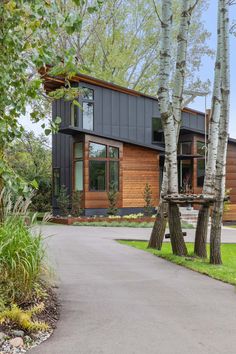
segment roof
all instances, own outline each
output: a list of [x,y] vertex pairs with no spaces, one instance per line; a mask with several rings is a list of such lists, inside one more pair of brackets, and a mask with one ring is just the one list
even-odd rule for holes
[[[79,73],[71,78],[70,81],[80,83],[78,82],[83,82],[97,86],[106,88],[123,93],[138,97],[144,97],[158,101],[157,96],[153,96],[122,86],[109,82],[84,74]],[[39,71],[43,78],[44,82],[44,86],[47,93],[51,91],[55,90],[65,85],[65,78],[62,76],[50,76],[48,72],[50,68],[50,65],[45,68],[41,68]],[[205,115],[205,113],[191,108],[186,107],[182,110],[193,114],[198,114]]]

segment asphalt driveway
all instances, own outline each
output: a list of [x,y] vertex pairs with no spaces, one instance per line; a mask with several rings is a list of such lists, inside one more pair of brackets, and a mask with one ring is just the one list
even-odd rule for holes
[[[115,238],[127,238],[144,239],[149,236],[150,229],[112,228],[101,228],[52,225],[43,227],[44,235],[54,235],[48,239],[50,257],[58,275],[59,292],[62,308],[58,326],[51,338],[29,352],[35,354],[139,354],[198,354],[230,354],[236,352],[236,293],[234,287],[212,279],[168,262],[145,252],[114,242]],[[223,242],[236,241],[236,230],[224,230]],[[193,233],[190,229],[187,241],[193,237]]]

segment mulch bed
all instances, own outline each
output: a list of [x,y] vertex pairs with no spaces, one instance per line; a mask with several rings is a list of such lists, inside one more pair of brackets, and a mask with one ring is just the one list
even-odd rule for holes
[[117,218],[99,217],[54,217],[50,219],[50,222],[54,223],[67,225],[71,225],[75,223],[80,223],[87,222],[85,223],[92,222],[90,223],[97,222],[134,222],[138,223],[149,222],[153,222],[156,220],[155,219],[151,217],[131,218]]

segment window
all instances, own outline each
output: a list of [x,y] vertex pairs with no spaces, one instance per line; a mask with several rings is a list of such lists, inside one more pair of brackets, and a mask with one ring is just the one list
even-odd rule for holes
[[192,151],[192,143],[190,142],[181,142],[179,145],[179,153],[183,155],[191,155]]
[[119,190],[119,148],[112,146],[91,142],[90,141],[89,148],[89,187],[90,191],[107,191],[112,189]]
[[79,108],[76,104],[72,103],[71,104],[71,126],[75,126],[75,127],[79,126],[78,121],[78,110],[79,112],[78,108]]
[[93,130],[94,126],[94,91],[91,89],[87,88],[83,88],[82,99],[82,113],[83,129],[92,130]]
[[206,148],[205,143],[201,141],[197,141],[197,154],[204,156],[205,156],[205,152]]
[[90,173],[90,190],[93,191],[105,191],[106,189],[106,161],[97,161],[93,160],[95,161],[90,161],[89,165]]
[[53,195],[56,197],[58,197],[60,192],[60,168],[53,168]]
[[82,191],[83,189],[83,143],[81,142],[79,142],[74,144],[74,190],[77,191]]
[[95,143],[90,143],[89,146],[89,157],[100,158],[106,158],[106,145],[99,144]]
[[164,140],[164,136],[162,131],[162,127],[161,118],[155,117],[153,117],[152,120],[152,142],[163,142]]
[[199,159],[198,158],[197,165],[197,185],[198,187],[202,187],[204,183],[205,169],[205,159],[201,159],[203,158]]

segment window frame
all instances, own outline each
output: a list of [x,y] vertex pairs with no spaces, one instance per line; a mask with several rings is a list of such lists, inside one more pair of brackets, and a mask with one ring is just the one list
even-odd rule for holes
[[[113,144],[101,142],[91,140],[87,143],[89,144],[88,149],[89,151],[90,147],[90,144],[93,143],[102,145],[106,146],[106,157],[90,157],[88,153],[88,157],[89,175],[89,192],[109,192],[110,190],[110,162],[113,161],[118,162],[118,185],[117,192],[121,191],[120,190],[120,147],[114,146]],[[106,186],[105,190],[95,191],[97,190],[92,190],[90,187],[91,178],[90,173],[90,161],[105,161],[106,171],[106,177],[105,182]],[[119,149],[118,150],[118,158],[110,157],[109,152],[110,147]]]
[[[164,141],[164,137],[162,124],[161,119],[160,117],[152,117],[152,143],[163,143]],[[154,131],[153,127],[154,125],[154,121],[158,119],[159,120],[161,124],[161,128],[159,130],[158,128],[157,134],[162,134],[162,140],[155,140],[154,137]]]
[[[53,167],[52,172],[52,178],[53,176],[52,181],[53,193],[53,197],[58,198],[59,194],[60,194],[61,184],[61,168],[57,167]],[[58,192],[56,195],[55,190],[55,174],[56,170],[58,173]]]
[[[95,93],[94,89],[87,87],[82,86],[81,88],[84,89],[88,89],[93,91],[93,99],[84,98],[82,93],[81,97],[81,101],[82,115],[82,128],[86,130],[93,131],[94,131],[94,113],[95,101],[94,96],[95,98]],[[88,129],[84,127],[84,112],[83,107],[84,103],[92,103],[93,107],[92,122],[92,129]]]
[[[187,140],[189,141],[179,141],[179,154],[182,155],[192,155],[193,143],[194,142]],[[187,144],[185,143],[190,144],[191,144],[190,151],[190,153],[188,154],[184,154],[182,151],[182,144]]]
[[[73,190],[74,192],[78,191],[83,192],[84,190],[84,142],[80,141],[75,141],[73,145]],[[82,186],[82,190],[76,190],[75,185],[76,187],[76,162],[79,162],[77,161],[82,161],[82,179],[83,177]],[[76,149],[76,144],[82,144],[82,157],[76,157],[75,151]]]

